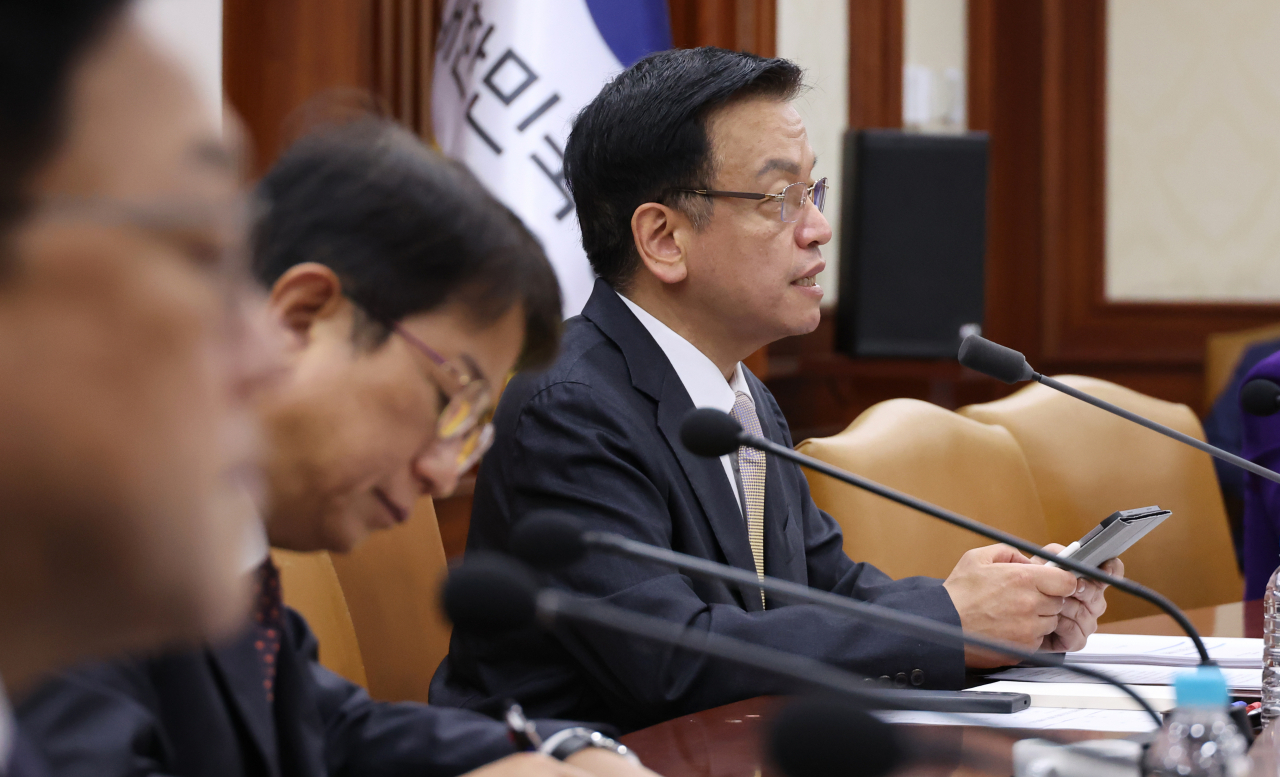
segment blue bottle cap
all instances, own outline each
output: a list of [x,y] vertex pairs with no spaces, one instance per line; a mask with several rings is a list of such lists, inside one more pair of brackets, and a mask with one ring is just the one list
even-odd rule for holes
[[1175,679],[1177,707],[1216,707],[1225,708],[1229,701],[1228,689],[1224,675],[1217,666],[1199,666],[1195,670],[1178,674]]

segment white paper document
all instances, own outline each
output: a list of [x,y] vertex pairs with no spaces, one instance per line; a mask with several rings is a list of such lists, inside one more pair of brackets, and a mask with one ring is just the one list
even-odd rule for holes
[[[1180,637],[1094,633],[1089,637],[1086,647],[1080,651],[1066,654],[1065,661],[1069,663],[1117,664],[1176,667],[1192,667],[1199,663],[1199,657],[1190,638]],[[1204,642],[1211,656],[1222,668],[1261,669],[1262,639],[1205,637]]]
[[[1049,729],[1133,733],[1155,731],[1156,724],[1145,712],[1129,710],[1074,709],[1043,707],[1033,707],[1015,713],[1007,714],[985,713],[965,715],[962,724],[984,725],[995,728],[1017,728],[1033,730],[1045,730]],[[921,725],[957,725],[957,718],[943,713],[912,711],[880,711],[873,714],[888,722]]]
[[[1045,707],[1142,710],[1137,701],[1116,687],[1103,684],[1068,682],[1064,683],[1024,682],[1003,681],[969,689],[978,692],[1026,693],[1030,696],[1031,707]],[[1173,686],[1139,685],[1131,688],[1158,711],[1163,712],[1176,706]]]
[[[1101,672],[1121,683],[1132,685],[1173,685],[1176,675],[1189,670],[1181,667],[1129,665],[1082,664],[1078,666]],[[1014,667],[987,676],[994,681],[1012,681],[1050,683],[1102,683],[1102,680],[1078,675],[1063,667]],[[1261,671],[1257,669],[1223,669],[1230,692],[1237,695],[1260,694]]]

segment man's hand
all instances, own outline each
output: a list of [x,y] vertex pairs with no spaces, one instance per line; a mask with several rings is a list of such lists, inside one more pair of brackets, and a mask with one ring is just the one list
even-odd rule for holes
[[[1105,612],[1106,604],[1104,593],[1107,585],[1082,578],[1078,582],[1076,593],[1067,599],[1059,616],[1058,626],[1053,633],[1046,635],[1040,649],[1049,652],[1068,652],[1080,650],[1085,646],[1088,636],[1096,631],[1098,618]],[[1101,571],[1117,577],[1124,577],[1124,564],[1118,557],[1106,562],[1100,567]],[[1057,553],[1064,549],[1060,544],[1045,545],[1046,550]],[[1036,563],[1044,563],[1043,559],[1035,559]]]
[[[962,629],[976,635],[1003,640],[1031,651],[1040,649],[1046,637],[1057,632],[1067,597],[1074,596],[1078,587],[1076,578],[1068,571],[1035,564],[1008,545],[994,545],[971,550],[964,555],[944,584],[960,617]],[[1009,664],[1009,658],[966,646],[965,653],[966,666],[973,668],[992,668]]]
[[[540,753],[524,752],[507,756],[468,773],[463,777],[591,777],[591,773],[581,768]],[[626,761],[619,756],[617,760]]]
[[586,748],[568,757],[567,763],[571,764],[599,777],[658,777],[655,773],[645,767],[636,765],[627,759],[608,750],[597,748]]
[[468,773],[465,777],[658,777],[655,773],[612,752],[598,748],[586,748],[570,756],[565,762],[540,753],[520,753],[506,757]]

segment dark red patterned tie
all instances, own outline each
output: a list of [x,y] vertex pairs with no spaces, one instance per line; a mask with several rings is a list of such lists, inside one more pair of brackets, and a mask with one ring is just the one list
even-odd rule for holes
[[258,570],[258,589],[254,613],[255,647],[262,662],[263,673],[263,686],[268,703],[273,703],[278,658],[281,646],[281,636],[283,623],[281,590],[278,570],[269,557]]

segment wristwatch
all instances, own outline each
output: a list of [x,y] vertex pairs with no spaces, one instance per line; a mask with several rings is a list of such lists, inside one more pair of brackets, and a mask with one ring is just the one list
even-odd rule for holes
[[562,761],[576,753],[588,748],[597,748],[610,751],[625,758],[636,765],[641,765],[640,759],[632,750],[613,739],[599,732],[583,727],[574,727],[559,731],[544,740],[538,751]]

